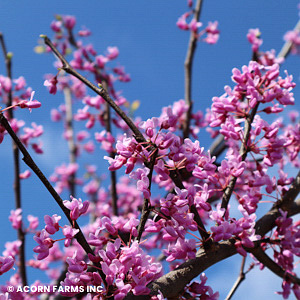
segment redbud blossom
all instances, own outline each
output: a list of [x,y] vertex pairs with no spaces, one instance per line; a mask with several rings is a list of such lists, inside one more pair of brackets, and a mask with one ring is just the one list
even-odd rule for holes
[[0,255],[0,275],[1,275],[6,272],[7,272],[12,268],[14,264],[14,260],[13,257],[10,256],[6,257],[1,257]]

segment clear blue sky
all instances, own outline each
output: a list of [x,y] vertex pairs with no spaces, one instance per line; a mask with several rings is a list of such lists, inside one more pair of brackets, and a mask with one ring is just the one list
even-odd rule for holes
[[[37,43],[40,34],[47,34],[51,37],[49,26],[55,14],[69,14],[77,17],[77,26],[85,25],[93,33],[89,40],[100,53],[105,51],[108,46],[117,46],[120,51],[119,61],[131,75],[132,82],[118,86],[129,101],[140,100],[142,104],[137,113],[144,119],[160,115],[161,107],[183,98],[184,89],[183,76],[183,63],[186,53],[189,34],[178,29],[175,24],[179,16],[187,10],[186,0],[143,1],[139,0],[124,1],[78,0],[60,1],[56,0],[48,1],[33,0],[28,1],[0,0],[0,31],[4,34],[8,50],[13,52],[13,77],[24,76],[28,84],[36,91],[35,98],[42,102],[42,107],[30,114],[26,111],[18,111],[18,117],[24,119],[28,125],[32,122],[45,125],[45,155],[36,158],[42,169],[48,176],[52,173],[55,165],[67,160],[67,153],[62,151],[65,145],[60,139],[61,129],[50,122],[49,113],[51,108],[56,107],[61,100],[61,95],[53,96],[48,93],[43,85],[45,73],[55,73],[52,63],[55,59],[50,55],[36,55],[33,50]],[[213,46],[199,43],[194,65],[193,94],[196,109],[204,110],[210,105],[212,97],[222,94],[224,85],[231,84],[231,70],[235,67],[240,67],[248,62],[251,56],[251,48],[246,37],[249,28],[259,28],[262,33],[263,45],[262,50],[274,49],[278,52],[283,44],[283,36],[286,31],[292,29],[298,20],[297,1],[276,0],[229,1],[205,0],[200,20],[206,25],[208,21],[218,20],[221,33],[219,42]],[[0,254],[3,250],[4,241],[16,239],[16,234],[11,228],[8,218],[10,210],[14,208],[13,195],[10,188],[12,184],[10,141],[8,136],[0,147],[1,171],[0,194],[1,209],[0,214]],[[58,207],[33,176],[23,184],[24,213],[40,216],[47,214],[61,213]],[[272,293],[280,288],[280,281],[266,271],[252,271],[249,275],[249,281],[244,282],[236,295],[236,299],[256,299],[258,290],[262,298],[274,299],[281,298]],[[214,267],[207,272],[210,284],[215,289],[221,288],[221,299],[223,299],[238,275],[240,258],[223,263],[221,268]],[[300,67],[300,58],[290,56],[284,66],[294,76],[295,82],[299,85]],[[297,104],[295,108],[299,109],[299,87],[295,88],[295,96]],[[27,246],[27,254],[31,256],[34,243],[30,241]],[[206,134],[200,142],[204,147],[210,145]],[[2,54],[0,56],[0,74],[5,73]],[[36,279],[36,272],[28,276],[31,283]],[[106,170],[107,162],[101,162],[100,169]],[[1,276],[0,285],[8,277]]]

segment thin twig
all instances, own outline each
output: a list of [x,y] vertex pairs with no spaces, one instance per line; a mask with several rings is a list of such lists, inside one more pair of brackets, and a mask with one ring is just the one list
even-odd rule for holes
[[[22,208],[21,201],[21,184],[19,175],[20,173],[20,165],[19,152],[16,143],[12,140],[13,157],[14,163],[14,182],[13,186],[15,198],[15,205],[16,209]],[[27,286],[26,262],[25,251],[25,233],[22,227],[17,230],[18,239],[21,243],[19,253],[19,261],[20,265],[19,268],[22,281],[23,285]],[[4,57],[5,57],[6,72],[9,79],[12,81],[12,54],[7,52],[5,41],[2,33],[0,33],[0,41]],[[13,100],[12,89],[10,89],[8,94],[8,98],[7,107],[11,106]],[[8,112],[9,119],[12,120],[14,117],[13,109],[9,109]]]
[[[224,136],[220,134],[219,133],[218,139],[214,141],[210,147],[210,151],[212,156],[214,156],[218,157],[227,147],[225,143]],[[280,51],[277,56],[277,58],[282,58],[286,59],[287,57],[290,53],[292,46],[292,42],[288,41],[286,41],[284,45],[282,47]],[[296,31],[300,32],[300,20],[299,20],[294,28],[294,31]]]
[[[94,253],[90,246],[86,240],[77,222],[72,220],[70,216],[70,210],[64,205],[63,201],[59,195],[36,164],[25,147],[19,139],[9,124],[7,120],[1,112],[0,117],[0,122],[14,141],[23,155],[23,160],[32,170],[38,177],[60,207],[69,221],[71,225],[75,228],[79,230],[75,237],[78,242],[82,247],[86,253],[94,255]],[[100,263],[94,263],[106,287],[106,282],[105,275],[101,269]]]
[[50,39],[44,35],[40,35],[44,40],[45,44],[49,46],[53,52],[58,58],[61,61],[62,65],[61,69],[72,75],[78,79],[100,96],[107,102],[126,123],[132,131],[135,136],[136,140],[140,143],[141,142],[146,142],[144,137],[133,122],[113,100],[108,93],[102,86],[98,87],[91,83],[90,81],[73,69],[61,53],[57,49],[52,43]]
[[[67,87],[66,86],[63,90],[66,107],[66,127],[67,139],[69,151],[69,159],[70,163],[75,164],[77,159],[77,148],[75,142],[73,123],[72,101],[71,90]],[[74,172],[70,177],[68,181],[69,181],[69,187],[70,193],[72,196],[76,197],[76,186],[75,182],[76,178],[76,172]]]
[[243,257],[242,260],[239,276],[238,277],[232,288],[226,298],[226,300],[230,300],[242,282],[243,281],[245,280],[245,274],[244,269],[245,265],[246,257]]
[[[292,47],[292,42],[288,41],[284,44],[284,45],[281,50],[277,56],[279,58],[286,58],[290,52]],[[294,31],[296,31],[300,32],[300,20],[299,20],[294,28]]]
[[[184,127],[183,130],[183,138],[189,138],[190,124],[193,104],[192,99],[192,69],[194,56],[197,44],[197,38],[196,34],[192,31],[191,30],[189,43],[185,61],[184,65],[185,73],[185,100],[188,106],[188,110],[186,114]],[[203,1],[202,0],[198,0],[195,7],[194,14],[194,19],[198,22],[200,17],[201,9]]]

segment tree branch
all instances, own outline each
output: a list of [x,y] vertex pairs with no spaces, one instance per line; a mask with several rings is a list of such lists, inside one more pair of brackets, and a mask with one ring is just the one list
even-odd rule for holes
[[44,35],[40,35],[44,40],[45,44],[50,47],[53,52],[58,58],[61,61],[63,70],[77,78],[96,93],[102,97],[116,112],[125,122],[132,131],[135,136],[136,140],[140,143],[141,142],[146,142],[144,137],[133,122],[113,100],[108,93],[102,86],[98,87],[91,83],[90,81],[73,69],[64,57],[56,48],[48,37]]
[[[66,125],[67,139],[69,151],[69,160],[72,164],[76,163],[77,157],[77,148],[75,143],[74,134],[73,121],[72,102],[72,98],[70,89],[67,86],[63,89],[66,107]],[[75,197],[76,197],[76,186],[75,182],[76,176],[76,172],[74,172],[70,177],[69,182],[69,186],[70,194]]]
[[[202,248],[198,250],[196,257],[197,258],[186,261],[177,268],[161,277],[147,286],[151,289],[151,295],[156,294],[159,290],[163,293],[164,297],[174,297],[178,295],[187,284],[205,270],[218,262],[236,254],[237,252],[234,244],[236,239],[231,239],[217,243],[213,243],[212,247],[208,250]],[[300,199],[294,201],[299,192],[300,180],[300,175],[299,173],[289,190],[275,208],[273,207],[268,213],[258,220],[255,227],[256,231],[256,234],[263,236],[275,226],[275,221],[278,216],[279,210],[280,209],[287,211],[289,216],[292,216],[300,212]],[[137,296],[129,295],[124,299],[129,300],[133,299],[142,300],[150,299],[150,296]],[[270,222],[271,226],[259,226],[266,222]],[[291,202],[290,205],[285,202]],[[246,249],[250,251],[252,249]]]
[[243,257],[242,260],[239,276],[238,277],[232,288],[226,298],[226,300],[230,300],[242,282],[243,281],[245,280],[245,274],[244,269],[245,265],[246,257]]
[[[190,123],[191,116],[193,103],[192,102],[192,70],[193,60],[197,44],[197,38],[196,34],[192,31],[191,30],[189,43],[185,61],[184,65],[185,73],[185,100],[188,106],[188,110],[186,114],[185,125],[184,123],[183,133],[183,137],[184,139],[189,137]],[[200,17],[201,9],[203,1],[202,0],[198,0],[194,11],[194,19],[198,22]]]

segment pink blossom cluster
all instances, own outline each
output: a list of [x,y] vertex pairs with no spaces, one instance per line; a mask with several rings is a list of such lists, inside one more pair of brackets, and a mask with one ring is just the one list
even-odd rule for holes
[[[208,23],[207,27],[200,31],[200,33],[198,29],[203,26],[202,22],[197,21],[196,17],[194,16],[193,7],[192,9],[193,3],[189,1],[188,5],[191,10],[185,13],[179,17],[177,23],[176,22],[177,27],[181,29],[182,30],[188,30],[192,32],[197,39],[207,43],[208,44],[216,44],[219,38],[218,22],[217,21],[213,22],[208,22]],[[190,21],[187,20],[190,19]]]
[[[24,108],[28,108],[31,113],[33,108],[39,108],[42,104],[38,101],[33,99],[35,93],[30,87],[26,87],[26,82],[23,76],[16,79],[12,79],[6,76],[0,75],[0,95],[3,105],[4,103],[7,107],[0,110],[0,112],[6,112],[6,117],[10,119],[6,111],[9,109]],[[14,131],[18,133],[21,127],[25,125],[25,121],[12,118],[14,119],[9,120]],[[1,144],[7,131],[0,124],[0,142]],[[34,136],[26,136],[25,143],[27,147],[30,139],[38,136],[43,132]],[[35,151],[39,154],[40,148],[35,142],[32,146]]]

